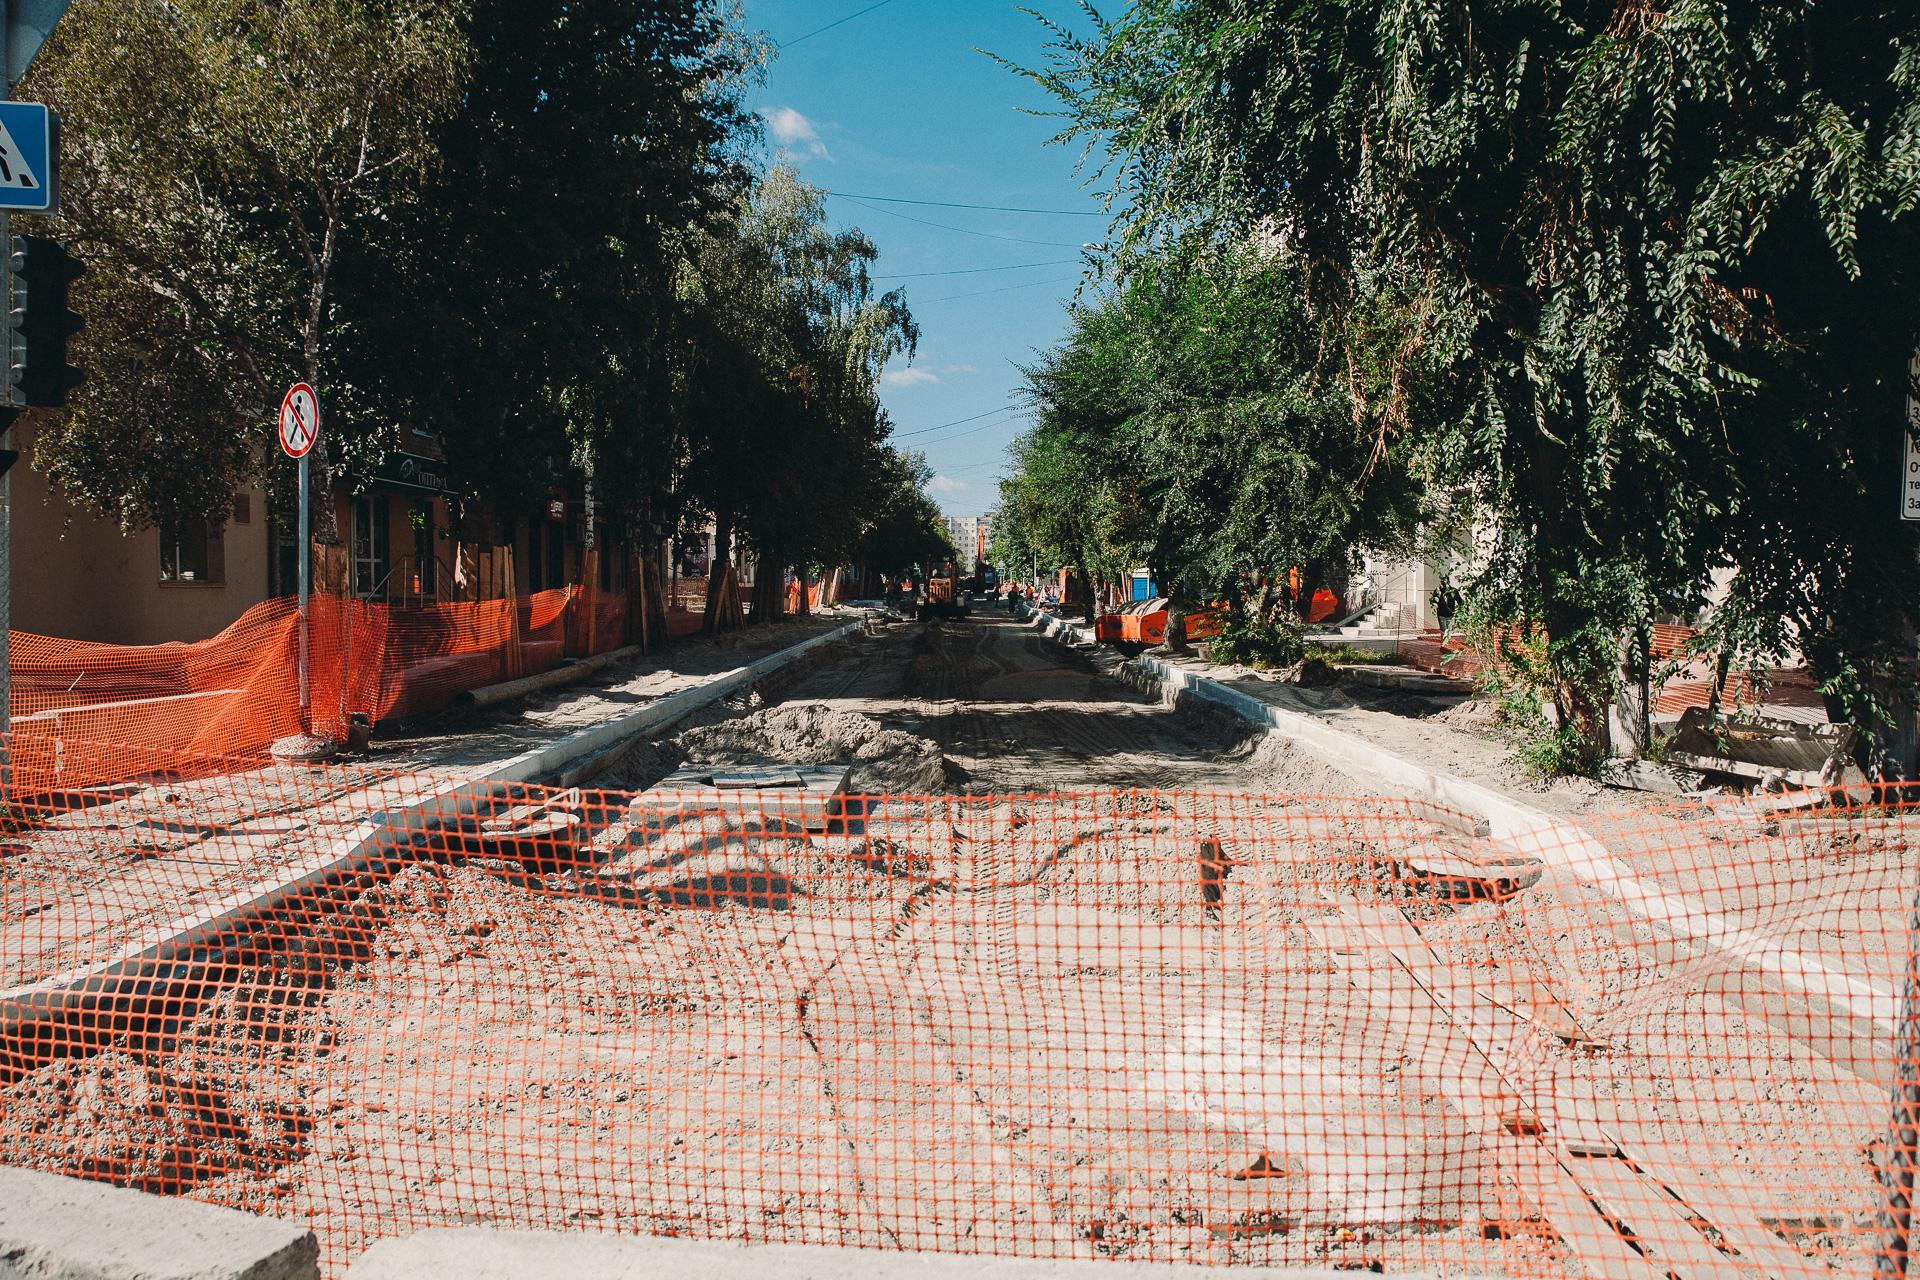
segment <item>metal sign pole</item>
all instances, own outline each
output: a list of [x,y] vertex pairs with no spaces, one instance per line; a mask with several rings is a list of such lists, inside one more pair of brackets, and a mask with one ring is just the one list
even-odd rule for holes
[[300,726],[303,733],[311,733],[309,669],[310,655],[310,511],[309,457],[304,453],[298,460],[298,531],[297,535],[298,621],[298,686]]

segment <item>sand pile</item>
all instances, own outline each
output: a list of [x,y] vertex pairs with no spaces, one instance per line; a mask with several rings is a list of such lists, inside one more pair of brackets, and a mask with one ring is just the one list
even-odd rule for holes
[[1243,783],[1238,784],[1247,791],[1280,794],[1335,796],[1353,796],[1367,794],[1392,794],[1396,789],[1384,786],[1377,780],[1359,778],[1325,762],[1323,758],[1273,732],[1254,739],[1250,750],[1241,761]]
[[944,791],[949,783],[949,769],[939,747],[931,741],[882,726],[877,720],[853,711],[815,704],[786,704],[684,731],[672,737],[636,746],[605,778],[602,784],[639,790],[650,787],[684,764],[767,765],[851,764],[848,791],[858,794],[912,794]]

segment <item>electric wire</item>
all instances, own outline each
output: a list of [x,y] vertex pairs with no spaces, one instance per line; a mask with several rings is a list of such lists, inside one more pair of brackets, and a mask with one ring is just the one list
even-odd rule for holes
[[776,41],[774,47],[784,50],[871,12],[892,2],[892,0],[877,0],[877,2],[833,21],[784,43]]

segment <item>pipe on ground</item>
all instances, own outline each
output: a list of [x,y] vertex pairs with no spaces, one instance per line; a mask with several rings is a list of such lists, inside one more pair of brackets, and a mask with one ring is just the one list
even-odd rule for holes
[[641,651],[639,646],[631,645],[586,658],[552,670],[462,692],[455,697],[453,705],[468,709],[477,709],[492,706],[582,679],[619,661],[638,656]]

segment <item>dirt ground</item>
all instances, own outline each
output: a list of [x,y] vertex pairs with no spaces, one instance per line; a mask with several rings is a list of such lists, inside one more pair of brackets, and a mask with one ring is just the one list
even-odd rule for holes
[[0,989],[98,962],[200,908],[285,874],[338,845],[375,811],[418,798],[443,780],[465,775],[844,624],[854,616],[841,612],[739,633],[716,641],[688,638],[655,655],[614,665],[592,679],[502,707],[444,714],[415,726],[410,734],[376,740],[370,753],[328,773],[278,766],[210,771],[198,776],[147,779],[69,798],[61,808],[0,844]]
[[[1169,707],[1105,674],[1104,663],[997,618],[884,631],[743,706],[715,710],[621,760],[599,786],[642,789],[685,763],[850,765],[854,790],[889,795],[820,830],[744,808],[597,822],[576,866],[455,855],[413,865],[328,918],[304,921],[185,1022],[81,1062],[54,1062],[0,1089],[0,1157],[312,1221],[335,1272],[375,1237],[429,1225],[473,1223],[1070,1256],[1562,1276],[1583,1265],[1541,1220],[1541,1142],[1493,1126],[1449,1064],[1475,1044],[1493,1045],[1501,1081],[1557,1135],[1575,1103],[1629,1152],[1591,1171],[1699,1206],[1699,1181],[1744,1187],[1745,1209],[1813,1274],[1860,1270],[1873,1229],[1886,1045],[1835,1048],[1720,958],[1664,940],[1604,895],[1552,873],[1498,901],[1409,873],[1413,846],[1473,847],[1458,824],[1404,796],[1365,796],[1363,784],[1236,723]],[[1889,963],[1893,950],[1862,935],[1896,936],[1913,844],[1904,827],[1755,828],[1655,867],[1665,889],[1710,889],[1741,922],[1831,930],[1823,955],[1837,964]],[[1363,920],[1401,920],[1439,959],[1411,986]],[[1814,861],[1801,874],[1696,884],[1702,867],[1761,864],[1787,850]],[[1657,1261],[1662,1221],[1609,1207]],[[1578,1041],[1540,1030],[1555,1009],[1579,1024]],[[1422,995],[1458,1016],[1421,1029]]]

